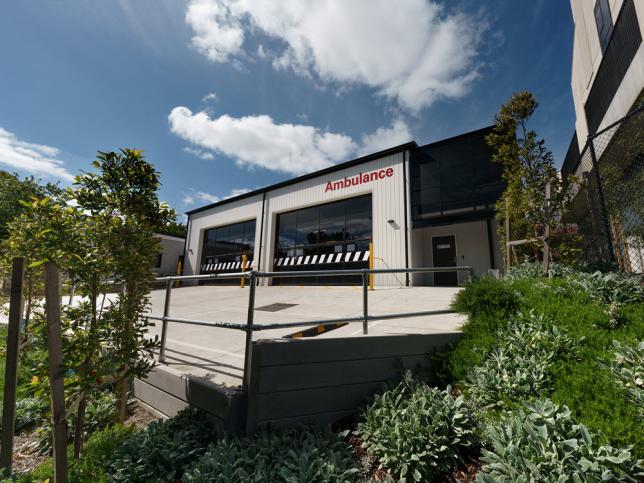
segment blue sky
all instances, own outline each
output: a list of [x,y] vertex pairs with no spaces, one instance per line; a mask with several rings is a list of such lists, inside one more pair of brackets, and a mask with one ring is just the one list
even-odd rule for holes
[[521,88],[533,91],[541,103],[533,124],[561,164],[575,127],[570,82],[573,24],[567,0],[466,0],[443,2],[424,0],[297,1],[275,0],[225,2],[221,0],[88,0],[68,1],[21,0],[0,4],[0,168],[68,184],[79,169],[88,169],[96,151],[128,147],[141,148],[162,174],[161,198],[181,211],[410,140],[423,144],[489,125],[500,104]]

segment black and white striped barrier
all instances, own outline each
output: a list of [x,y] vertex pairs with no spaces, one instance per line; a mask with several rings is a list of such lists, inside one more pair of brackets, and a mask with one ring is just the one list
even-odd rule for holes
[[[214,271],[233,270],[241,270],[241,264],[240,260],[235,262],[223,262],[212,264],[201,264],[201,273],[206,272]],[[252,270],[253,260],[249,260],[246,264],[246,270]]]
[[365,262],[369,260],[370,252],[368,251],[363,252],[357,251],[358,252],[335,253],[316,255],[278,258],[274,258],[274,266],[277,267],[304,265],[327,264],[345,262]]
[[[355,251],[357,252],[335,253],[316,255],[274,258],[274,267],[280,267],[304,265],[329,264],[344,262],[368,262],[370,255],[370,251]],[[241,270],[241,262],[227,262],[212,264],[201,264],[201,273],[214,271],[237,270]],[[247,271],[251,269],[254,260],[250,260],[246,266]]]

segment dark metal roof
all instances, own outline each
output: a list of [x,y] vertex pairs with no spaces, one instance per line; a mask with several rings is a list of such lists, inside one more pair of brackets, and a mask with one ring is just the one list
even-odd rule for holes
[[418,147],[416,142],[412,141],[410,142],[368,155],[307,174],[246,193],[233,197],[229,198],[192,210],[185,212],[189,216],[195,213],[207,210],[212,208],[274,190],[320,176],[348,168],[406,150],[412,150]]

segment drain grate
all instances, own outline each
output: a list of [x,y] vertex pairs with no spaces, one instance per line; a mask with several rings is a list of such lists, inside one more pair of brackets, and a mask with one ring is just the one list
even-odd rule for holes
[[258,311],[275,312],[280,311],[297,305],[299,304],[277,303],[267,305],[254,309]]

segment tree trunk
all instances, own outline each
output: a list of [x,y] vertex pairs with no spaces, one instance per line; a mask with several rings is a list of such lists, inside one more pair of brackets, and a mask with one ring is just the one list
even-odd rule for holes
[[[78,409],[75,428],[74,443],[74,458],[79,459],[82,450],[84,431],[85,415],[87,404],[87,398],[86,389],[83,389],[84,393],[82,394]],[[90,341],[94,340],[98,319],[97,314],[98,283],[95,276],[92,281],[92,285],[89,293],[91,304],[91,318],[89,330],[89,337]],[[90,344],[83,365],[83,373],[86,377],[90,370],[94,352],[94,347]],[[71,304],[71,295],[70,302]]]
[[86,395],[83,394],[79,403],[75,427],[74,442],[74,458],[77,459],[79,458],[82,450],[83,442],[85,415],[87,403]]
[[[124,363],[123,374],[120,379],[118,384],[117,395],[118,420],[120,423],[124,423],[127,416],[127,408],[128,394],[130,379],[130,365],[127,360]],[[127,298],[136,292],[131,285],[131,282],[126,282],[122,287],[121,293],[123,298],[123,302],[121,309],[127,319],[126,324],[126,332],[127,330],[126,338],[133,338],[133,322],[130,318],[132,311],[130,306],[132,302]]]
[[26,344],[28,337],[28,332],[31,313],[32,301],[32,273],[30,269],[27,269],[27,297],[25,313],[24,322],[24,328],[22,345]]
[[127,407],[129,383],[129,376],[125,376],[119,381],[117,390],[118,394],[117,395],[118,400],[117,403],[118,415],[117,413],[118,422],[124,423],[127,417]]

